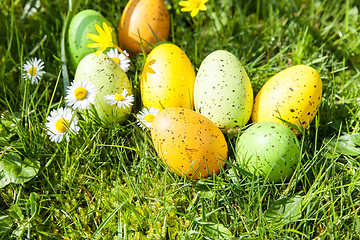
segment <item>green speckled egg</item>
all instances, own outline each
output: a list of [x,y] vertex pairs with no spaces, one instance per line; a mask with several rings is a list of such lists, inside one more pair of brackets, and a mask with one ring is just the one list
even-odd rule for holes
[[128,91],[128,95],[132,94],[131,86],[128,77],[122,70],[117,63],[110,58],[105,54],[96,55],[92,52],[81,60],[76,70],[74,80],[87,80],[93,83],[97,89],[96,98],[94,106],[101,120],[107,123],[121,122],[127,119],[128,114],[131,112],[131,108],[119,108],[115,105],[111,105],[105,101],[104,96],[110,94],[121,94],[125,87]]
[[294,171],[300,159],[300,150],[298,141],[293,131],[282,123],[276,122],[265,122],[267,121],[257,123],[248,128],[238,139],[236,143],[236,157],[237,163],[246,170],[262,177],[268,177],[269,181],[279,182],[290,178]]
[[244,126],[250,118],[253,105],[253,92],[250,80],[244,68],[235,55],[223,50],[217,50],[208,55],[201,64],[195,80],[194,95],[194,100],[195,110],[208,118],[216,124],[223,132]]
[[167,108],[159,113],[155,118],[152,124],[151,131],[151,135],[156,151],[163,161],[175,172],[182,176],[184,175],[191,178],[196,179],[202,178],[219,172],[221,167],[223,167],[227,158],[228,150],[227,143],[223,134],[215,124],[205,117],[198,113],[189,109],[181,108]]
[[[75,15],[71,21],[68,29],[67,38],[67,49],[71,67],[74,71],[81,59],[87,55],[96,51],[96,48],[88,48],[87,45],[88,44],[94,43],[94,41],[85,36],[89,33],[98,35],[98,32],[96,31],[95,24],[98,24],[102,29],[102,23],[105,22],[110,26],[112,25],[98,12],[94,10],[88,9],[79,12]],[[115,32],[113,30],[112,35],[113,44],[117,44],[117,40]]]

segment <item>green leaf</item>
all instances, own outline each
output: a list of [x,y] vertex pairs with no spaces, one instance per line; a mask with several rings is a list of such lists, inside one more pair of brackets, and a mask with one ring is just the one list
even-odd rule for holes
[[8,177],[11,183],[23,183],[28,181],[35,176],[38,172],[40,168],[40,164],[38,161],[34,160],[30,160],[26,158],[23,161],[21,158],[18,154],[14,153],[7,153],[3,155],[2,163],[3,169],[3,170],[7,178]]
[[19,208],[18,204],[14,204],[12,205],[11,205],[10,209],[9,214],[11,217],[12,218],[17,220],[17,222],[20,222],[24,220],[24,216],[22,212],[20,206]]
[[214,192],[210,191],[203,191],[205,192],[200,192],[200,196],[206,199],[212,199],[214,196],[215,195]]
[[[0,173],[0,189],[8,185],[10,182],[9,178],[5,175],[4,171],[1,170]],[[0,164],[1,166],[1,161]]]
[[213,188],[213,184],[212,183],[208,183],[202,180],[198,180],[200,181],[196,182],[195,189],[198,191],[208,191],[212,189]]
[[14,222],[11,217],[7,215],[2,215],[4,216],[0,216],[0,236],[3,236],[11,231],[12,226]]
[[335,149],[335,152],[338,153],[347,155],[354,156],[360,155],[360,147],[356,147],[360,145],[360,135],[358,134],[351,134],[353,135],[348,134],[344,134],[338,138],[332,140],[328,145],[331,149]]
[[350,136],[350,140],[357,146],[360,146],[360,134],[351,134]]
[[301,207],[302,197],[297,195],[298,196],[290,197],[286,197],[276,200],[264,214],[265,219],[269,221],[281,221],[290,222],[299,219],[301,216]]
[[231,237],[232,235],[230,230],[225,227],[221,224],[211,223],[201,223],[203,230],[207,237],[209,237],[212,239],[231,239]]

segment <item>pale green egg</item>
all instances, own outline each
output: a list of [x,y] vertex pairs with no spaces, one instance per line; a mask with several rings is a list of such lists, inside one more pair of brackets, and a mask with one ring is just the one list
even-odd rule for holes
[[268,177],[269,181],[279,182],[290,178],[295,170],[300,160],[300,147],[296,136],[292,130],[283,124],[278,122],[268,122],[266,121],[257,123],[246,129],[242,135],[237,139],[235,156],[237,161],[237,164],[247,171],[265,178]]
[[229,52],[222,50],[217,50],[208,55],[201,64],[195,80],[194,95],[194,100],[195,110],[211,120],[213,122],[225,133],[232,129],[240,128],[246,124],[249,120],[251,115],[253,104],[253,92],[250,80],[245,69],[237,57]]
[[119,108],[116,104],[112,105],[105,100],[105,95],[121,94],[125,87],[128,91],[128,95],[132,95],[131,85],[127,76],[115,61],[114,61],[105,54],[96,55],[92,52],[81,60],[76,70],[74,80],[87,80],[93,83],[97,89],[96,99],[93,105],[98,115],[103,122],[107,123],[122,122],[126,120],[128,115],[131,111],[131,107],[127,108]]

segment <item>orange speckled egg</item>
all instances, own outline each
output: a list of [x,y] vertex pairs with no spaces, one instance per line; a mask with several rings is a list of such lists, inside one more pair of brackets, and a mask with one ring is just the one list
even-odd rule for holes
[[265,83],[258,93],[255,99],[252,116],[252,122],[272,121],[283,122],[278,118],[280,118],[295,125],[302,125],[303,128],[307,128],[310,122],[312,121],[316,114],[321,101],[322,91],[322,82],[318,72],[310,66],[302,65],[297,65],[288,68],[276,74]]
[[146,107],[153,107],[159,109],[174,107],[192,108],[194,99],[195,72],[191,62],[185,53],[177,46],[173,44],[168,43],[162,44],[154,48],[147,57],[141,76],[140,86],[143,105]]
[[219,128],[211,121],[202,115],[189,109],[181,108],[169,108],[160,112],[155,118],[152,124],[151,131],[151,135],[156,151],[160,157],[169,168],[177,173],[181,176],[186,176],[190,178],[197,179],[207,177],[220,171],[220,166],[224,166],[228,151],[227,143],[223,134]]
[[127,4],[122,14],[118,30],[118,38],[121,47],[131,52],[142,52],[140,40],[148,53],[150,50],[149,46],[154,45],[159,41],[166,41],[169,35],[170,25],[169,13],[164,0],[130,0]]

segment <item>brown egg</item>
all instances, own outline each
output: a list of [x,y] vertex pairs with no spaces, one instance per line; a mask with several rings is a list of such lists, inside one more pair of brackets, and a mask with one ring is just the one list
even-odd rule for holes
[[145,49],[148,53],[151,50],[150,46],[154,45],[159,41],[166,41],[169,35],[170,25],[169,13],[164,0],[130,0],[123,11],[118,31],[118,37],[121,48],[125,49],[132,53],[137,53],[142,52],[141,43]]
[[181,176],[185,175],[190,178],[195,179],[203,178],[220,172],[220,168],[224,166],[227,158],[228,150],[227,143],[223,134],[217,126],[207,118],[200,114],[189,109],[181,108],[167,108],[159,113],[155,118],[152,124],[151,131],[152,138],[156,151],[160,157],[169,168]]

